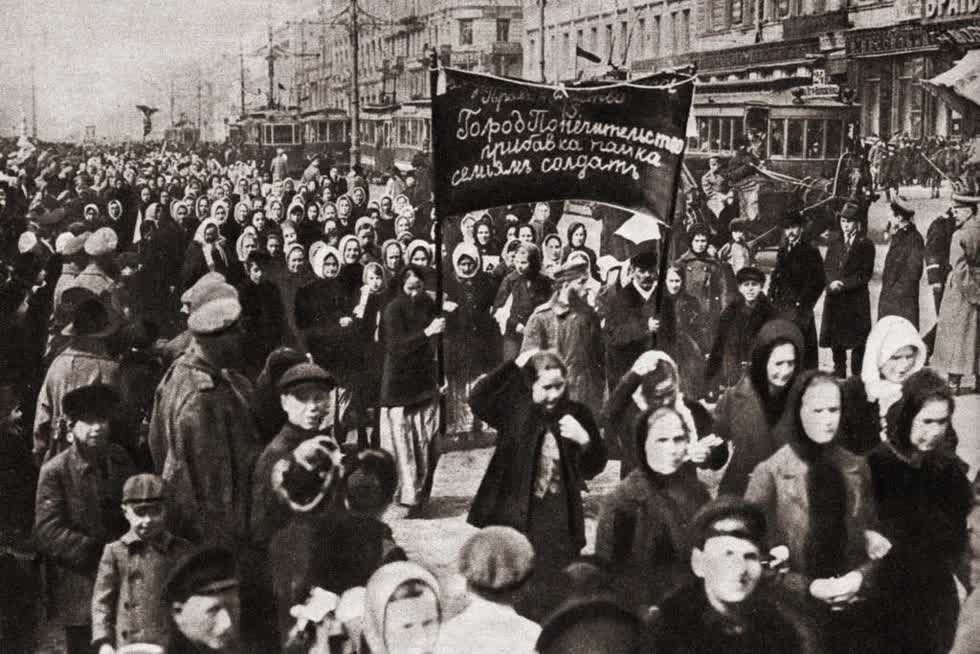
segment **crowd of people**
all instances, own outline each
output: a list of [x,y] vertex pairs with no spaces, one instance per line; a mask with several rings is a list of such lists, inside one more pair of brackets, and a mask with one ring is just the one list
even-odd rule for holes
[[[781,243],[771,272],[757,265],[743,216],[730,223],[731,240],[718,248],[705,225],[693,225],[676,253],[650,240],[613,265],[600,257],[593,223],[564,213],[563,203],[511,206],[435,222],[428,170],[388,171],[381,193],[356,166],[348,172],[315,158],[295,180],[281,156],[263,165],[205,151],[184,153],[146,147],[39,146],[25,141],[6,150],[0,191],[0,335],[0,561],[6,582],[0,607],[0,651],[33,651],[38,631],[61,630],[65,652],[333,652],[438,654],[456,652],[905,652],[920,654],[975,651],[980,641],[980,594],[961,601],[980,579],[968,525],[980,516],[951,421],[958,396],[975,393],[980,365],[980,194],[956,187],[949,211],[920,235],[908,200],[891,196],[887,249],[876,311],[869,291],[877,250],[867,235],[866,213],[849,202],[839,211],[825,251],[803,237],[805,217],[791,209],[780,219]],[[448,589],[395,539],[390,521],[425,519],[447,434],[492,434],[495,448],[467,514],[474,531],[459,552],[458,570],[466,582],[466,608],[449,616]],[[599,500],[594,554],[586,554],[585,487],[615,459],[622,480]],[[934,334],[919,335],[919,286],[925,271],[940,317]],[[819,348],[831,349],[833,369],[819,370]]]

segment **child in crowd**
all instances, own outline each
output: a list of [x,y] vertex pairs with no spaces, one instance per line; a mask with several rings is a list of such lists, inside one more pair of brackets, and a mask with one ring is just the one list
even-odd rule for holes
[[705,376],[709,383],[727,387],[734,386],[748,368],[755,337],[764,324],[775,316],[774,309],[762,290],[765,283],[765,276],[760,269],[752,267],[743,267],[736,273],[736,278],[739,294],[735,301],[728,305],[720,316],[718,328],[709,357]]
[[743,219],[734,219],[730,224],[729,228],[732,239],[720,249],[718,253],[719,260],[730,265],[733,272],[737,274],[740,270],[748,266],[753,266],[755,253],[751,245],[746,240],[746,233],[747,221]]
[[131,643],[144,643],[164,646],[169,640],[170,619],[161,597],[162,584],[177,560],[191,546],[187,541],[172,534],[166,528],[165,488],[162,478],[152,474],[140,474],[128,478],[123,489],[122,510],[130,526],[129,531],[119,539],[104,547],[92,598],[93,643],[101,654],[111,654],[118,648]]

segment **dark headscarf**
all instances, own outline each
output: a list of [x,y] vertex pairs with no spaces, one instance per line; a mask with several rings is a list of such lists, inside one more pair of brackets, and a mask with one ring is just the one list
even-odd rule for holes
[[[916,459],[916,451],[910,440],[913,421],[926,403],[932,400],[947,401],[951,416],[955,403],[955,399],[946,382],[929,368],[924,368],[911,375],[903,384],[901,397],[889,408],[886,421],[888,442],[899,455],[909,460]],[[930,453],[930,455],[949,456],[939,448]]]
[[818,370],[811,370],[798,375],[788,395],[784,414],[774,429],[778,439],[788,444],[799,458],[807,465],[806,488],[809,511],[809,527],[805,541],[803,557],[806,576],[818,578],[828,578],[842,573],[847,543],[846,532],[847,492],[843,474],[830,458],[839,434],[827,443],[816,443],[805,433],[800,416],[803,395],[810,386],[817,384],[829,384],[837,386],[836,378]]
[[[769,359],[774,349],[780,345],[787,343],[794,345],[796,353],[796,368],[798,377],[801,364],[804,344],[802,335],[798,327],[790,321],[780,319],[767,322],[757,334],[751,356],[751,363],[749,371],[750,380],[755,390],[762,399],[768,422],[772,426],[779,420],[786,405],[787,394],[785,392],[776,394],[770,393],[766,370]],[[786,386],[792,386],[792,382]]]

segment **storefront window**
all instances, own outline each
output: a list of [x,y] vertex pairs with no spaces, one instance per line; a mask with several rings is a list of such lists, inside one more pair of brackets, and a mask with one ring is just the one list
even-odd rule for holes
[[819,159],[823,158],[823,147],[825,121],[816,119],[809,119],[806,124],[806,138],[807,158],[815,159]]
[[826,147],[826,157],[833,158],[839,157],[841,151],[841,147],[843,139],[844,129],[843,122],[835,120],[827,120]]
[[710,150],[710,138],[709,121],[705,118],[697,118],[697,125],[699,145],[699,151],[706,152]]
[[804,121],[799,119],[788,119],[787,132],[787,156],[794,157],[802,157],[804,153]]
[[785,156],[785,119],[771,119],[769,122],[769,150],[770,156]]
[[730,119],[726,118],[721,118],[720,145],[719,150],[726,151],[731,148],[732,130],[732,123]]
[[923,97],[924,91],[918,82],[924,77],[925,60],[921,57],[910,57],[903,60],[900,68],[899,91],[899,119],[900,131],[908,134],[915,138],[922,137],[923,107]]

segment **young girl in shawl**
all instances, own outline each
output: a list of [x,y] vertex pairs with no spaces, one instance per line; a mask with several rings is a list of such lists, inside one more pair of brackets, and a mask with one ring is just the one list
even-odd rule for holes
[[224,239],[220,236],[218,226],[216,222],[209,218],[199,225],[192,241],[188,246],[184,259],[182,275],[183,289],[190,288],[200,277],[209,272],[216,272],[224,274],[229,283],[233,283],[231,278],[238,279],[237,273],[241,266],[234,262],[231,254],[226,247]]
[[491,315],[495,292],[494,285],[481,269],[479,252],[474,244],[460,243],[453,251],[453,276],[446,278],[446,299],[457,306],[447,316],[447,362],[446,367],[448,386],[447,423],[454,432],[462,432],[480,428],[479,421],[472,421],[467,402],[471,385],[475,379],[490,369],[499,361],[498,330]]
[[354,234],[348,234],[340,239],[338,250],[341,255],[341,268],[339,279],[342,286],[353,304],[356,300],[363,282],[363,274],[364,268],[361,262],[362,251],[360,242]]
[[888,409],[887,440],[878,444],[868,456],[877,513],[883,535],[892,543],[892,549],[882,563],[875,587],[875,604],[883,613],[880,623],[887,652],[924,654],[945,654],[952,647],[959,610],[959,602],[954,577],[957,565],[968,544],[967,517],[971,507],[973,493],[960,460],[945,448],[955,403],[952,392],[944,381],[928,368],[911,375],[902,385],[901,396]]
[[754,469],[744,497],[762,508],[771,521],[768,533],[770,546],[786,545],[790,572],[780,577],[781,584],[801,601],[808,615],[820,625],[826,651],[836,654],[878,652],[876,626],[869,602],[861,602],[872,585],[884,539],[872,529],[876,523],[874,503],[868,501],[872,493],[870,469],[864,459],[850,453],[838,444],[842,398],[836,379],[825,372],[808,371],[800,375],[791,389],[784,413],[775,430],[778,442],[786,444]]
[[381,249],[381,263],[390,285],[392,284],[392,280],[396,280],[405,264],[404,248],[398,240],[390,239],[384,243]]
[[[381,374],[384,355],[380,335],[380,314],[388,300],[385,270],[379,263],[371,262],[364,266],[363,281],[358,300],[352,312],[354,323],[352,329],[360,354],[360,365],[355,376],[352,403],[357,419],[358,444],[360,448],[379,446],[380,396]],[[370,440],[367,434],[367,426],[372,426]]]
[[500,255],[500,245],[496,242],[492,218],[488,214],[484,214],[477,222],[474,227],[475,241],[482,257],[492,256],[496,257]]
[[361,622],[362,632],[353,635],[360,640],[359,654],[433,654],[437,643],[442,619],[439,585],[434,576],[418,564],[411,562],[393,562],[380,567],[369,580],[364,595],[364,613]]
[[586,245],[587,237],[587,229],[583,223],[579,222],[574,222],[568,228],[567,233],[565,259],[567,259],[572,252],[581,251],[588,255],[591,273],[593,278],[599,278],[599,273],[597,263],[597,256],[594,250],[593,250]]
[[352,234],[354,230],[355,223],[355,219],[352,214],[353,205],[350,196],[345,194],[338,197],[335,203],[337,211],[338,225],[340,230],[343,235]]
[[494,312],[498,322],[505,325],[503,332],[503,359],[513,358],[520,351],[524,337],[524,327],[536,307],[546,302],[551,298],[553,287],[551,280],[541,274],[541,255],[537,246],[518,242],[513,260],[513,270],[505,277],[498,290],[494,303]]
[[554,273],[562,266],[562,253],[563,245],[560,238],[557,234],[553,233],[545,236],[542,242],[543,261],[542,268],[542,272],[549,277],[554,278]]
[[860,376],[851,376],[842,385],[844,399],[843,433],[846,439],[840,444],[856,454],[866,454],[887,438],[887,411],[900,398],[902,385],[911,375],[924,367],[927,359],[927,348],[912,323],[898,316],[885,316],[874,325],[868,337]]

